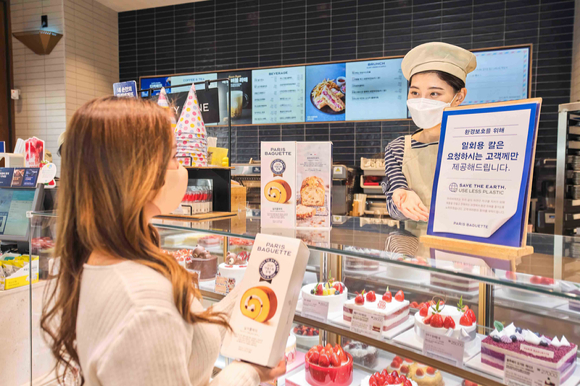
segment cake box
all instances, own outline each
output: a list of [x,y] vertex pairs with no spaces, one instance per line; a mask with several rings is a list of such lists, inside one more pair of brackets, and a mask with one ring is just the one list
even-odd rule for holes
[[296,189],[296,228],[331,228],[331,200],[332,178],[332,142],[297,142]]
[[261,142],[261,227],[278,228],[295,227],[296,209],[295,201],[296,191],[296,142]]
[[233,331],[226,334],[221,350],[223,356],[249,362],[268,367],[275,367],[284,356],[285,350],[293,319],[309,255],[308,247],[301,240],[262,234],[258,234],[255,239],[247,269],[240,286],[240,297],[236,300],[230,321]]

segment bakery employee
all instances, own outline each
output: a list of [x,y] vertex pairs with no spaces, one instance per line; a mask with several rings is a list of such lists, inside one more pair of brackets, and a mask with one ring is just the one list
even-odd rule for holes
[[465,99],[467,91],[465,85],[466,76],[476,68],[476,58],[474,54],[457,46],[438,42],[432,42],[415,47],[404,58],[401,65],[403,74],[409,82],[409,89],[407,105],[414,122],[420,129],[412,135],[402,136],[389,143],[385,151],[385,171],[386,177],[382,187],[386,196],[387,208],[391,217],[400,220],[427,221],[428,217],[435,169],[443,110],[447,107],[459,106]]

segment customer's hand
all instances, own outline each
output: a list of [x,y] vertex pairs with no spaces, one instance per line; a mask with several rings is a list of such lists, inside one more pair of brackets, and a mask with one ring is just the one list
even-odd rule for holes
[[278,378],[286,373],[286,360],[285,358],[280,361],[276,367],[270,368],[252,364],[258,373],[260,377],[260,382],[268,382]]
[[428,221],[429,211],[422,202],[418,195],[413,190],[397,189],[393,193],[392,197],[394,203],[404,216],[415,221]]

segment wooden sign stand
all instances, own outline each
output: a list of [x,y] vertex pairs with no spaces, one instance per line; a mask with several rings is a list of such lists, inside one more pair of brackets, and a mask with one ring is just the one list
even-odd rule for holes
[[[431,248],[468,253],[474,253],[485,256],[494,257],[503,257],[509,259],[530,255],[534,253],[533,247],[526,245],[527,237],[527,227],[532,185],[531,180],[533,176],[537,138],[537,131],[538,122],[536,122],[535,132],[530,163],[529,179],[526,203],[525,218],[520,247],[515,247],[464,240],[445,237],[429,235],[424,235],[420,237],[420,242],[426,246]],[[542,98],[531,98],[529,99],[496,103],[491,103],[476,105],[477,108],[517,105],[528,103],[538,103],[537,121],[539,117],[542,102]],[[461,106],[445,109],[445,111],[452,111],[470,109],[475,107],[471,105],[469,106]]]

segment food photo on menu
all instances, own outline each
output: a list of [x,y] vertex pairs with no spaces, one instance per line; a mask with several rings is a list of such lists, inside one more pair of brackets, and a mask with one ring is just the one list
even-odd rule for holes
[[347,84],[346,83],[346,63],[337,63],[335,64],[319,65],[306,67],[306,122],[345,121],[346,103],[345,105]]
[[[219,79],[228,78],[231,83],[231,111],[232,124],[252,124],[252,71],[233,71],[233,72],[218,73]],[[220,112],[221,124],[228,124],[228,100],[230,97],[228,87],[228,81],[222,81],[218,83]]]

